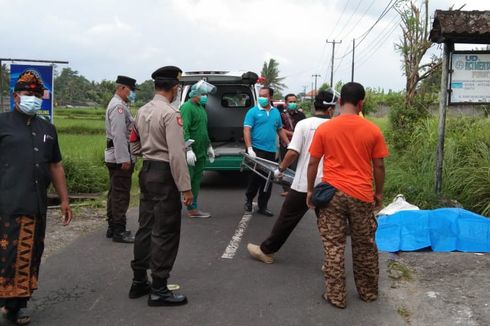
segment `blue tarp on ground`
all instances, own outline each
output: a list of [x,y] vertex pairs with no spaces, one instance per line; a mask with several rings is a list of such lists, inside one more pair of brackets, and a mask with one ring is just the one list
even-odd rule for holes
[[451,251],[474,252],[490,252],[490,219],[463,209],[455,208],[444,208],[434,210],[400,211],[392,215],[378,217],[378,228],[376,234],[376,240],[379,251],[393,252],[400,251],[412,251],[429,247],[434,251],[446,252]]

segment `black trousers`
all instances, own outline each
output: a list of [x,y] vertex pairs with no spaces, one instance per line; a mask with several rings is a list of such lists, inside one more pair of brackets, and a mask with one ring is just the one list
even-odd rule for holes
[[126,230],[126,213],[129,206],[131,186],[131,179],[134,168],[134,165],[128,170],[123,170],[120,168],[120,164],[110,163],[106,163],[109,172],[110,182],[107,200],[107,219],[109,227],[113,229],[116,232],[121,232]]
[[135,235],[134,252],[134,258],[131,264],[135,279],[142,279],[146,277],[147,270],[150,269],[154,284],[158,282],[163,284],[168,278],[176,258],[180,240],[181,218],[181,211],[182,207],[181,196],[172,176],[169,164],[165,162],[145,160],[139,175],[139,184],[141,189],[139,212],[139,227]]
[[276,252],[280,249],[299,222],[308,210],[306,203],[307,194],[290,189],[283,204],[279,215],[268,238],[264,241],[262,243],[260,247],[265,254],[272,254]]
[[[272,187],[272,182],[268,188],[264,191],[266,180],[258,175],[251,172],[249,178],[248,186],[246,193],[246,200],[251,202],[259,191],[258,200],[258,205],[259,209],[266,209],[271,195]],[[253,148],[254,152],[256,153],[257,157],[263,158],[271,161],[275,161],[275,157],[276,153],[272,152],[263,151],[255,148]]]

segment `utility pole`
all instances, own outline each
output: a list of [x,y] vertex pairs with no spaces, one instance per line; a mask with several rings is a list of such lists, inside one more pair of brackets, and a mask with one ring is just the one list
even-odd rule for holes
[[3,112],[4,109],[3,104],[3,73],[2,60],[0,57],[0,112]]
[[353,42],[352,55],[352,65],[351,78],[351,82],[354,82],[354,68],[355,52],[355,38],[353,38]]
[[330,41],[327,38],[326,43],[329,44],[327,43],[332,43],[332,49],[331,66],[331,71],[330,86],[333,90],[334,87],[333,82],[334,62],[335,46],[336,44],[340,44],[342,43],[341,39],[340,41],[334,41],[336,40]]
[[311,76],[315,78],[314,87],[314,94],[316,97],[317,93],[317,78],[322,76],[318,74],[314,74]]
[[313,95],[312,97],[313,93],[313,81],[311,84],[311,90],[312,90],[310,95],[310,99],[313,104]]

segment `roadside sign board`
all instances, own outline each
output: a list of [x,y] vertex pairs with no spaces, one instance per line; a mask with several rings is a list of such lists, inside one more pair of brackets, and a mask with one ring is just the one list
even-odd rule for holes
[[450,82],[450,89],[449,104],[461,104],[465,103],[476,104],[486,104],[490,103],[490,51],[456,51],[452,53],[451,59]]
[[[13,94],[14,89],[17,81],[20,75],[27,69],[34,70],[38,73],[41,78],[46,89],[43,95],[43,100],[42,104],[41,109],[38,113],[38,115],[44,116],[53,122],[53,78],[53,65],[24,65],[12,64],[10,67],[10,94]],[[14,104],[13,96],[10,97],[10,108],[12,112],[14,109]]]

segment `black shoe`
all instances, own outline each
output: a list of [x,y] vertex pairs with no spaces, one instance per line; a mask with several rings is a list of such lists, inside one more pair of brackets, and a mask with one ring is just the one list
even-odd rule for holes
[[129,298],[131,299],[135,299],[143,296],[149,294],[151,289],[151,285],[149,281],[147,280],[133,280],[129,293]]
[[181,294],[177,294],[170,290],[165,286],[165,287],[158,289],[151,288],[150,294],[148,298],[148,306],[175,306],[187,304],[187,299],[185,295]]
[[244,207],[245,212],[252,212],[253,208],[253,206],[252,201],[246,201]]
[[113,229],[110,227],[109,226],[106,232],[106,237],[108,238],[112,238],[113,236]]
[[113,234],[112,240],[113,242],[122,243],[134,243],[134,237],[132,236],[130,231],[124,231],[122,232],[116,233],[115,231]]
[[262,215],[271,217],[272,216],[274,215],[270,210],[266,209],[259,209],[257,212]]

